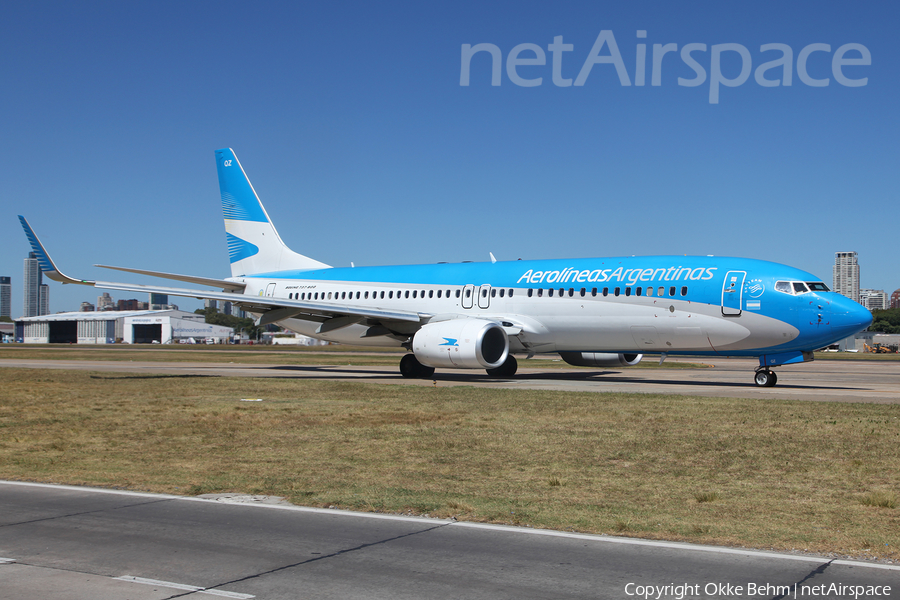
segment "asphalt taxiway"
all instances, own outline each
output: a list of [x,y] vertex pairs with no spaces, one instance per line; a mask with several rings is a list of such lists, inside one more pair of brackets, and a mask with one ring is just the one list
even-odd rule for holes
[[[347,599],[502,598],[640,598],[641,586],[691,586],[690,598],[795,598],[833,597],[803,592],[803,586],[844,586],[886,592],[880,595],[862,594],[860,598],[900,598],[900,566],[810,556],[538,530],[433,519],[348,512],[275,505],[243,504],[172,496],[0,481],[0,598],[163,600],[173,598]],[[674,587],[661,597],[676,598]]]
[[[561,367],[531,367],[528,360],[520,360],[519,372],[513,378],[491,378],[484,371],[438,370],[433,378],[423,380],[403,378],[396,367],[336,365],[337,360],[331,357],[327,364],[308,365],[181,362],[46,360],[10,358],[0,359],[0,367],[81,370],[151,374],[223,376],[234,377],[271,377],[429,386],[466,385],[501,388],[575,391],[674,394],[703,396],[820,401],[900,403],[900,361],[822,360],[776,368],[779,383],[773,388],[759,388],[753,382],[753,374],[758,362],[752,359],[676,359],[705,364],[710,368],[628,368],[595,370]],[[352,355],[348,355],[347,361],[352,363]]]

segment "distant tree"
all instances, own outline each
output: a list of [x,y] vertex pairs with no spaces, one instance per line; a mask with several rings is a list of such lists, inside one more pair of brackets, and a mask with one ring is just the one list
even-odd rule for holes
[[11,317],[5,316],[0,316],[0,322],[12,323],[14,322]]
[[240,335],[243,329],[249,338],[254,339],[257,337],[260,328],[254,325],[253,319],[247,318],[239,318],[235,316],[221,313],[215,308],[205,308],[195,310],[195,314],[201,314],[205,316],[205,322],[211,324],[228,327],[231,327],[236,335]]
[[900,308],[877,310],[872,311],[874,320],[873,324],[869,327],[869,331],[888,333],[900,333]]

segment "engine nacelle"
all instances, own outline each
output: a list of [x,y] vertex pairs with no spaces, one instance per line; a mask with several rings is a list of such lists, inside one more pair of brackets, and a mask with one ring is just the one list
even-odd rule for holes
[[494,322],[477,319],[462,318],[426,324],[414,334],[412,349],[419,362],[430,367],[457,368],[497,368],[505,362],[509,352],[509,339],[502,326]]
[[607,353],[585,352],[559,352],[562,359],[567,363],[574,366],[599,367],[624,367],[637,365],[642,359],[642,354],[628,353]]

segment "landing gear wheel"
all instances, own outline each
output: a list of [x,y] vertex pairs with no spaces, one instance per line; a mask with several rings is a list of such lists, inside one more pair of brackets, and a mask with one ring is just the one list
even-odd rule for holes
[[777,376],[775,372],[767,370],[761,370],[756,372],[755,377],[755,382],[758,387],[774,387],[777,382]]
[[498,367],[486,370],[489,376],[496,377],[510,377],[514,376],[517,370],[517,361],[514,356],[508,355],[506,361]]
[[429,378],[434,375],[435,370],[434,368],[423,365],[418,361],[414,354],[407,354],[400,360],[400,372],[403,377],[412,378]]

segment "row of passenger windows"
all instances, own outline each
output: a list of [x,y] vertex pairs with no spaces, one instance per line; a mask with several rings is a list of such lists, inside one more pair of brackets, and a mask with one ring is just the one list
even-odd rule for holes
[[[590,292],[591,296],[595,297],[599,294],[605,297],[611,295],[618,297],[624,293],[625,297],[633,294],[637,296],[647,295],[647,297],[656,295],[662,297],[666,296],[666,288],[662,286],[655,288],[651,286],[646,288],[640,287],[633,288],[629,286],[624,288],[618,287],[613,288],[612,291],[608,287],[602,288],[602,291],[598,291],[598,288],[592,288]],[[581,298],[587,295],[587,288],[581,288],[579,291],[574,288],[565,289],[560,287],[558,290],[551,288],[546,290],[548,297],[553,297],[555,293],[559,297],[563,297],[567,294],[570,297],[574,297],[577,293]],[[537,297],[542,297],[545,291],[540,288],[536,290],[528,289],[528,296],[531,297],[536,292]],[[671,286],[668,289],[668,297],[676,297],[678,291],[676,286]],[[680,296],[687,296],[688,292],[688,286],[682,286],[680,290]]]
[[[600,295],[606,297],[611,294],[616,297],[621,295],[628,296],[643,296],[676,297],[678,290],[676,286],[655,288],[651,286],[645,287],[622,287],[611,288],[592,288],[589,294],[593,297]],[[366,299],[422,298],[426,297],[426,290],[414,290],[396,291],[355,291],[355,299]],[[339,300],[354,299],[354,292],[326,292],[304,292],[300,293],[289,293],[288,299],[303,300]],[[588,293],[587,288],[575,289],[555,288],[548,288],[546,292],[547,297],[563,297],[568,296],[573,298],[577,294],[581,297],[585,297]],[[427,290],[427,298],[455,297],[460,299],[464,290],[456,289],[454,294],[449,290]],[[513,297],[514,289],[494,288],[490,290],[490,297]],[[528,289],[527,297],[543,297],[545,292],[543,288]],[[680,297],[688,296],[688,286],[682,286],[680,290]],[[467,288],[464,297],[469,298],[472,294],[472,288]],[[481,288],[481,297],[487,297],[488,289]]]
[[[370,296],[370,291],[360,292],[355,292],[355,299],[376,299],[425,298],[426,290],[399,291],[388,290],[390,291],[372,291]],[[288,299],[310,300],[331,299],[339,300],[354,299],[354,292],[326,292],[303,292],[301,293],[289,293]],[[452,290],[427,290],[427,298],[452,298]],[[490,291],[491,297],[513,297],[514,289],[495,288]],[[455,298],[460,298],[462,294],[462,289],[456,289]],[[472,288],[464,290],[467,298],[472,295]],[[486,287],[481,291],[483,298],[487,296],[488,291]]]

